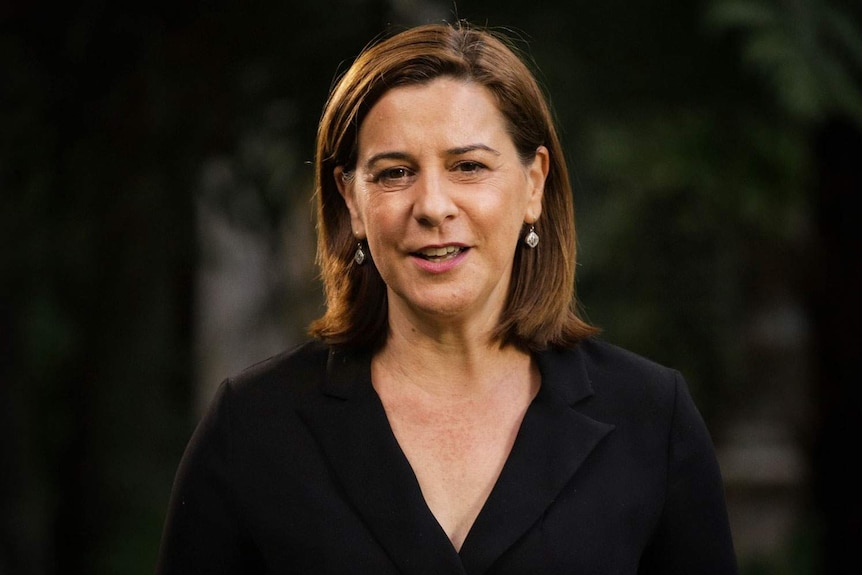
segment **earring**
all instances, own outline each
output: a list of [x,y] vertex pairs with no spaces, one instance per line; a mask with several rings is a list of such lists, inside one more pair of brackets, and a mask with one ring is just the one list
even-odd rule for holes
[[534,248],[538,245],[539,241],[539,237],[535,230],[533,225],[531,225],[530,229],[524,238],[524,243],[530,248]]
[[362,241],[357,242],[357,247],[353,258],[355,263],[360,266],[365,262],[367,256],[362,246]]

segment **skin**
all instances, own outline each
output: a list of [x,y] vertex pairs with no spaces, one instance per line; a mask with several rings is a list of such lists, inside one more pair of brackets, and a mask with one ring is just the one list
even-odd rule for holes
[[443,76],[426,84],[394,88],[385,94],[368,113],[359,130],[357,168],[348,175],[339,167],[333,173],[350,212],[354,235],[367,241],[373,260],[388,288],[390,335],[384,348],[372,359],[372,379],[402,450],[413,468],[428,506],[459,550],[505,462],[525,412],[540,386],[538,371],[528,353],[493,342],[491,336],[506,299],[513,263],[523,223],[533,223],[541,216],[543,188],[549,165],[547,149],[539,146],[534,159],[525,165],[520,159],[491,92],[477,84]]

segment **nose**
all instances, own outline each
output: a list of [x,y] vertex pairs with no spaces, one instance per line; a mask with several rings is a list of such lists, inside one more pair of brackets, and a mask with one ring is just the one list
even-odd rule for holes
[[457,206],[453,199],[448,181],[439,175],[427,171],[420,175],[414,187],[413,217],[421,224],[431,227],[438,227],[445,221],[455,216],[458,212]]

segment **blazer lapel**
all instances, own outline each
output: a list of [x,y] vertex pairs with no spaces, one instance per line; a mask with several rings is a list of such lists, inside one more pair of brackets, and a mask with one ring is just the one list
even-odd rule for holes
[[540,391],[526,413],[511,453],[496,484],[466,539],[460,553],[464,567],[471,575],[483,573],[525,532],[534,525],[603,437],[613,430],[615,426],[596,421],[574,410],[572,405],[593,394],[580,352],[576,350],[542,352],[537,357],[542,378]]
[[349,500],[379,543],[402,572],[409,574],[464,574],[463,565],[445,533],[431,513],[422,496],[418,481],[391,430],[382,405],[371,384],[369,354],[331,351],[322,396],[314,398],[298,411],[317,438]]

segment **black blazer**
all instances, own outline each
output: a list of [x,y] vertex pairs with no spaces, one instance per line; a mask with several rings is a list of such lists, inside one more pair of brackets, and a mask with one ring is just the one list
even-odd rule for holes
[[605,343],[589,340],[570,350],[541,352],[536,356],[542,379],[541,389],[528,409],[503,471],[458,554],[424,502],[415,477],[392,432],[379,399],[371,384],[369,354],[334,351],[316,341],[268,360],[223,383],[190,442],[176,476],[157,569],[158,574],[456,574],[733,574],[737,572],[720,475],[710,438],[680,374]]

